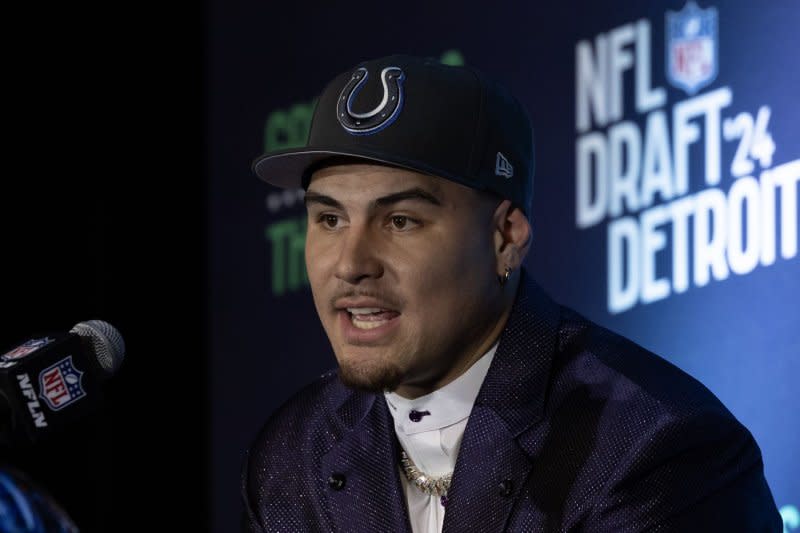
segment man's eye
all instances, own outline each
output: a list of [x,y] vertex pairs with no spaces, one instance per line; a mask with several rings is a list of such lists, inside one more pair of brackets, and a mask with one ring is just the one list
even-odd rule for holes
[[416,221],[406,216],[400,215],[396,215],[391,217],[391,224],[394,229],[401,230],[406,230],[410,229],[416,225]]
[[329,214],[324,214],[320,216],[320,222],[324,225],[329,228],[336,228],[339,220],[339,218],[337,215]]

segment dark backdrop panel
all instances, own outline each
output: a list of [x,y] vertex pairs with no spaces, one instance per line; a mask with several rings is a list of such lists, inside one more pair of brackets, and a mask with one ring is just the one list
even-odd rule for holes
[[[797,300],[800,295],[800,258],[780,240],[797,229],[795,162],[800,158],[800,114],[795,95],[800,87],[798,57],[800,12],[792,1],[772,2],[767,8],[734,1],[703,2],[699,7],[717,9],[716,31],[706,43],[714,42],[716,74],[692,91],[681,86],[667,62],[666,14],[684,9],[684,1],[632,2],[531,5],[406,4],[394,11],[370,3],[266,5],[258,2],[212,3],[209,47],[211,212],[210,229],[212,424],[214,531],[229,531],[240,513],[238,486],[242,455],[266,417],[297,389],[336,363],[312,305],[303,266],[304,213],[298,191],[279,191],[259,182],[250,171],[250,162],[262,152],[304,142],[314,98],[328,80],[361,60],[400,52],[463,61],[504,82],[523,102],[533,119],[537,160],[533,207],[534,245],[526,266],[555,298],[671,360],[705,383],[753,433],[763,450],[768,482],[791,530],[800,500],[799,464],[794,450],[800,449],[800,420],[794,407],[796,377],[800,371]],[[578,146],[583,135],[598,133],[606,150],[623,123],[637,133],[642,148],[657,146],[659,126],[646,126],[663,114],[662,138],[671,164],[677,153],[676,138],[698,127],[697,141],[686,144],[688,188],[640,207],[628,205],[618,214],[604,215],[585,228],[578,221]],[[689,246],[682,246],[674,224],[662,220],[649,229],[642,222],[674,209],[673,202],[685,198],[736,197],[731,188],[763,183],[779,167],[785,183],[772,205],[776,229],[738,242],[741,249],[775,238],[777,254],[749,266],[723,252],[727,277],[706,282],[693,270],[699,251],[693,248],[694,224],[689,222]],[[576,45],[587,40],[592,54],[613,33],[622,38],[634,64],[647,63],[649,90],[663,93],[662,102],[648,110],[637,109],[634,65],[621,74],[622,113],[606,123],[591,122],[585,131],[577,128]],[[774,145],[770,160],[745,157],[755,164],[749,175],[734,174],[731,167],[741,140],[734,134],[723,136],[723,123],[747,112],[755,120],[764,107],[771,113],[766,129]],[[674,113],[709,93],[729,99],[719,110],[719,144],[713,151],[704,148],[714,137],[706,125],[707,109],[681,126]],[[633,270],[626,267],[627,256],[614,257],[609,233],[627,217],[640,238]],[[629,284],[632,271],[641,277],[629,303],[611,298],[611,276],[622,275]],[[707,183],[705,162],[717,156],[720,162],[720,182]],[[702,37],[709,26],[701,18],[680,31]],[[767,207],[740,220],[767,227]],[[672,263],[689,265],[685,291]],[[714,227],[735,227],[731,207]],[[649,39],[636,40],[640,20],[649,28]]]
[[206,182],[202,151],[202,12],[161,8],[156,15],[143,6],[87,5],[15,7],[5,18],[9,26],[4,82],[5,105],[2,245],[3,349],[44,330],[66,331],[78,322],[99,317],[118,327],[127,344],[127,356],[117,375],[108,382],[106,400],[101,410],[36,447],[0,451],[0,462],[22,469],[64,506],[83,532],[134,531],[198,531],[208,527],[206,349],[204,314],[206,285],[205,220]]

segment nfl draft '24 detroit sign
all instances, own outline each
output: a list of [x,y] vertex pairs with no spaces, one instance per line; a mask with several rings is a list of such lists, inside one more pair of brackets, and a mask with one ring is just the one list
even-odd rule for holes
[[[772,115],[783,118],[787,113],[773,113],[769,102],[745,109],[735,103],[735,86],[712,87],[718,71],[718,18],[716,8],[701,9],[690,1],[679,13],[665,13],[667,80],[690,95],[682,100],[669,103],[667,90],[652,80],[650,20],[643,19],[614,28],[576,44],[576,227],[584,231],[606,222],[607,306],[609,313],[620,313],[640,304],[649,304],[734,275],[743,275],[778,262],[798,260],[798,184],[800,180],[800,153],[790,144],[776,162],[776,144],[786,139],[774,139],[769,127]],[[626,99],[623,75],[631,69],[634,94]]]

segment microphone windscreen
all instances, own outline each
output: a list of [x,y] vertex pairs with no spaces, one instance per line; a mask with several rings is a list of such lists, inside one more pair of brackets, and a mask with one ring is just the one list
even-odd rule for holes
[[120,365],[125,355],[125,343],[119,331],[113,326],[107,322],[100,320],[90,320],[81,322],[75,325],[70,331],[90,341],[94,350],[95,355],[99,363],[105,372],[110,375],[116,372]]

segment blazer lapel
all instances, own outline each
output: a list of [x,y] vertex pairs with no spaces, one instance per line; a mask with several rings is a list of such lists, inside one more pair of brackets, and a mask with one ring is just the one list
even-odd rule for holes
[[[387,531],[402,533],[411,533],[398,467],[399,450],[387,406],[382,396],[355,392],[337,409],[338,418],[345,427],[342,437],[322,459],[320,477],[329,496],[329,509],[337,532],[364,532]],[[334,482],[328,481],[334,475]]]
[[480,530],[496,532],[503,531],[514,503],[522,491],[532,467],[532,459],[518,442],[518,437],[542,418],[552,359],[556,345],[560,308],[523,272],[517,296],[494,358],[480,390],[466,427],[456,464],[444,519],[443,533]]
[[518,491],[524,484],[532,466],[527,456],[514,440],[501,420],[491,410],[476,406],[472,411],[460,450],[450,490],[444,519],[443,532],[485,531],[502,532]]

